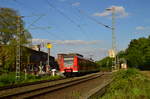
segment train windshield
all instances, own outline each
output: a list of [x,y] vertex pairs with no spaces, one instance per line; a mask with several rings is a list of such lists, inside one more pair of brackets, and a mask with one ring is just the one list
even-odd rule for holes
[[73,65],[74,58],[64,58],[64,67],[69,67]]

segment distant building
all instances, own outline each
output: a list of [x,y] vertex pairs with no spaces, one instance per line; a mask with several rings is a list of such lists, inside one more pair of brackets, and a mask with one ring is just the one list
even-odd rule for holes
[[122,63],[121,65],[121,69],[127,69],[127,64],[126,63]]
[[33,50],[40,51],[40,45],[34,45],[31,47]]

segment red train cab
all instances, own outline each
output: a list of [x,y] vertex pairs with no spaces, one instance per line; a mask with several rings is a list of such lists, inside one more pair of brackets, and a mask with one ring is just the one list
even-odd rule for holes
[[58,61],[60,72],[63,73],[68,76],[69,75],[79,74],[83,73],[81,74],[85,73],[92,72],[97,70],[97,66],[96,63],[93,62],[93,61],[83,58],[83,55],[75,53],[70,53],[72,54],[58,54]]

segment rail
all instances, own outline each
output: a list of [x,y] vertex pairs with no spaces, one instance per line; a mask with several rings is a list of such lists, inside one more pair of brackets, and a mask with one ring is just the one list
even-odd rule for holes
[[[101,76],[102,75],[104,74],[102,73],[94,73],[94,74],[83,76],[85,77],[77,77],[64,80],[54,81],[56,82],[49,82],[48,84],[48,82],[40,84],[32,85],[21,87],[18,89],[15,90],[15,88],[11,89],[4,90],[0,91],[0,98],[19,98],[17,97],[22,98],[30,98],[46,93],[61,89],[83,82],[93,79],[94,79]],[[24,90],[21,91],[21,89],[26,89]],[[20,89],[20,91],[18,91],[19,89]]]

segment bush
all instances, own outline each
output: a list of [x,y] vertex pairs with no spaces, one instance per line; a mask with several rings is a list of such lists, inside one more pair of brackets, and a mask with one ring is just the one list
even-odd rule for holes
[[8,74],[2,74],[0,77],[0,85],[4,85],[13,84],[15,83],[15,73],[12,73]]
[[100,71],[109,72],[111,71],[111,68],[106,67],[102,67],[101,66]]
[[114,80],[113,81],[108,88],[106,94],[101,98],[104,99],[139,99],[143,98],[146,99],[150,99],[150,80],[147,78],[136,69],[130,69],[126,70],[121,70],[115,73],[114,72],[113,78]]
[[25,80],[25,75],[26,74],[22,73],[21,74],[20,80],[16,82],[16,73],[14,72],[10,73],[7,73],[0,75],[0,86],[4,86],[18,84],[26,83],[30,82],[34,82],[44,80],[53,80],[61,78],[62,77],[57,75],[55,76],[45,75],[41,76],[37,76],[29,74],[27,74],[27,78]]

